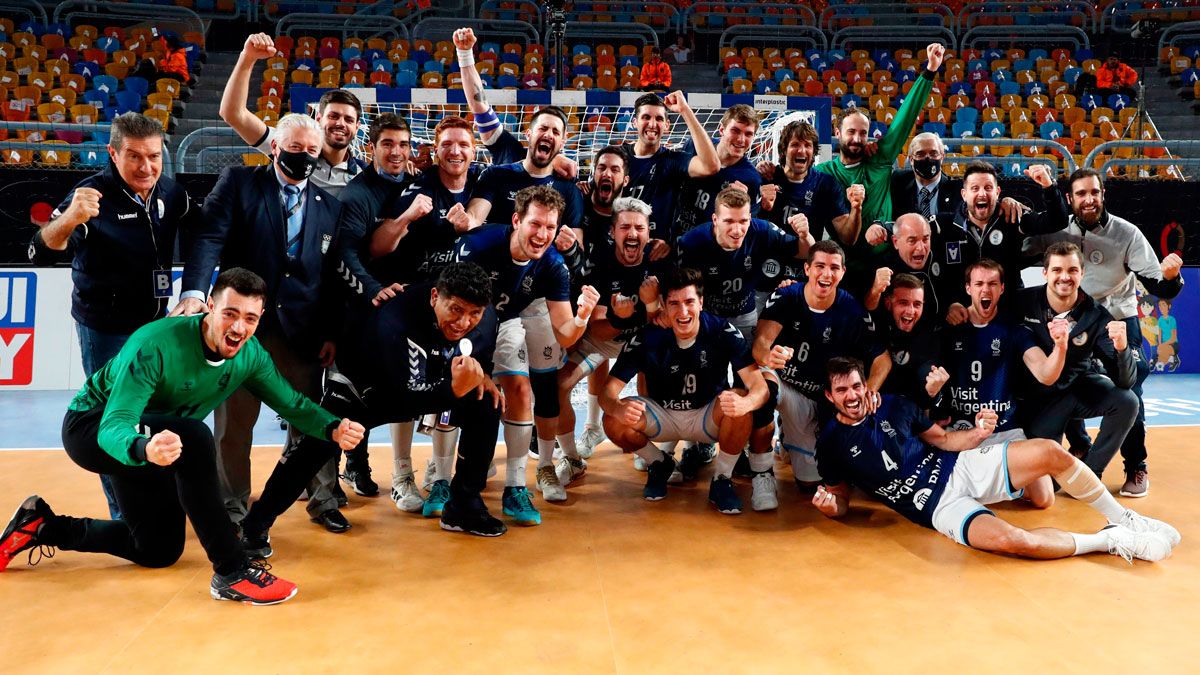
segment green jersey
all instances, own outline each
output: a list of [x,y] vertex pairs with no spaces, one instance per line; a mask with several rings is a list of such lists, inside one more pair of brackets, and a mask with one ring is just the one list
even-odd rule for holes
[[327,439],[338,422],[335,417],[293,389],[277,370],[270,356],[255,337],[247,340],[235,357],[217,362],[208,360],[203,347],[202,322],[204,314],[187,317],[162,318],[137,329],[115,358],[90,377],[68,406],[70,411],[85,412],[104,405],[98,436],[98,446],[123,464],[137,466],[145,464],[134,446],[147,436],[138,430],[143,413],[160,414],[202,420],[242,385],[304,434]]
[[893,120],[886,134],[878,141],[876,154],[851,166],[844,165],[839,154],[829,161],[818,164],[815,168],[836,178],[844,190],[854,183],[863,185],[866,193],[862,208],[862,229],[858,243],[861,244],[867,228],[876,221],[888,222],[893,220],[890,193],[890,184],[892,168],[932,90],[932,74],[923,69],[921,76],[917,78]]

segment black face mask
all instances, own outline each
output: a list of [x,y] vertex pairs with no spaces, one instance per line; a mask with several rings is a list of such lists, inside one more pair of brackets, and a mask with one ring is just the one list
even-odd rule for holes
[[306,179],[312,174],[318,164],[318,158],[303,152],[292,152],[284,150],[279,150],[277,164],[282,172],[287,178],[298,181]]
[[917,175],[926,180],[931,180],[938,176],[941,171],[942,160],[938,159],[914,159],[912,163],[913,170]]

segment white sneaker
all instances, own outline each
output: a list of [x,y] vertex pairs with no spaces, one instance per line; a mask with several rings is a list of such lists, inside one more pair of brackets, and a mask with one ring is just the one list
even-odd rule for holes
[[574,459],[567,457],[563,457],[557,461],[555,466],[556,474],[561,485],[566,486],[570,484],[585,474],[587,467],[587,462],[582,459]]
[[1121,518],[1115,524],[1129,529],[1137,533],[1156,532],[1164,536],[1169,542],[1173,548],[1181,542],[1181,535],[1174,527],[1162,521],[1141,515],[1131,509],[1127,509]]
[[422,493],[417,487],[413,474],[407,474],[394,480],[391,496],[398,509],[410,513],[423,511],[424,499]]
[[566,490],[560,482],[553,466],[542,466],[537,469],[537,489],[542,492],[543,499],[549,502],[556,502],[565,501],[567,498]]
[[681,484],[685,481],[682,473],[677,464],[668,479],[668,484],[675,485]]
[[752,509],[756,511],[763,511],[774,510],[778,508],[777,484],[773,472],[767,471],[754,474],[752,481],[752,492],[751,501]]
[[644,459],[639,455],[634,455],[633,462],[633,467],[636,471],[643,472],[647,472],[647,465]]
[[602,429],[598,427],[585,424],[582,434],[577,441],[577,445],[579,456],[584,459],[590,458],[594,453],[595,447],[605,440],[605,435]]
[[[436,474],[436,464],[432,456],[427,463],[421,485],[422,490],[428,492],[433,484],[439,478]],[[448,476],[445,480],[449,480]]]
[[1105,530],[1108,534],[1108,553],[1119,556],[1131,563],[1134,558],[1152,562],[1164,560],[1172,554],[1172,548],[1170,542],[1166,536],[1155,531],[1137,532],[1119,525],[1110,527]]

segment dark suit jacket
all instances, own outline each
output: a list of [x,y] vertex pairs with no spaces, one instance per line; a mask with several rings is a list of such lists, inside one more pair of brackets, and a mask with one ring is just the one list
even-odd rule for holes
[[310,181],[305,191],[305,212],[300,253],[293,262],[286,255],[286,224],[274,165],[259,167],[230,167],[223,172],[203,204],[204,222],[196,236],[185,267],[182,289],[207,292],[214,268],[219,264],[224,269],[243,267],[263,276],[268,288],[268,295],[260,332],[278,330],[301,353],[316,352],[323,341],[335,339],[341,319],[340,305],[341,287],[335,283],[337,242],[336,233],[342,206],[339,201]]
[[[919,194],[912,168],[893,170],[891,177],[891,187],[892,213],[894,219],[906,213],[919,213]],[[943,175],[940,182],[937,197],[937,204],[933,212],[940,214],[945,213],[956,214],[962,205],[961,190],[961,181],[950,179]]]

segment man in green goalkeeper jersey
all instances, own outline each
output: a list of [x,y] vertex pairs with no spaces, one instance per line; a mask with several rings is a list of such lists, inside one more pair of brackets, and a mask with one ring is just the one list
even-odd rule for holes
[[363,437],[364,427],[347,419],[339,420],[294,390],[276,369],[268,354],[253,336],[263,312],[266,284],[260,276],[238,267],[222,272],[211,290],[207,314],[160,319],[137,330],[115,358],[91,377],[70,404],[63,425],[63,442],[68,456],[86,470],[111,475],[123,519],[113,521],[55,515],[43,499],[34,495],[24,501],[0,537],[0,571],[21,551],[51,555],[52,548],[112,554],[145,567],[167,567],[180,559],[185,541],[185,518],[190,521],[215,570],[209,589],[213,598],[271,605],[296,595],[296,585],[267,573],[265,566],[248,561],[235,528],[222,506],[212,433],[202,420],[229,395],[243,384],[304,434],[330,439],[344,449],[354,448]]

